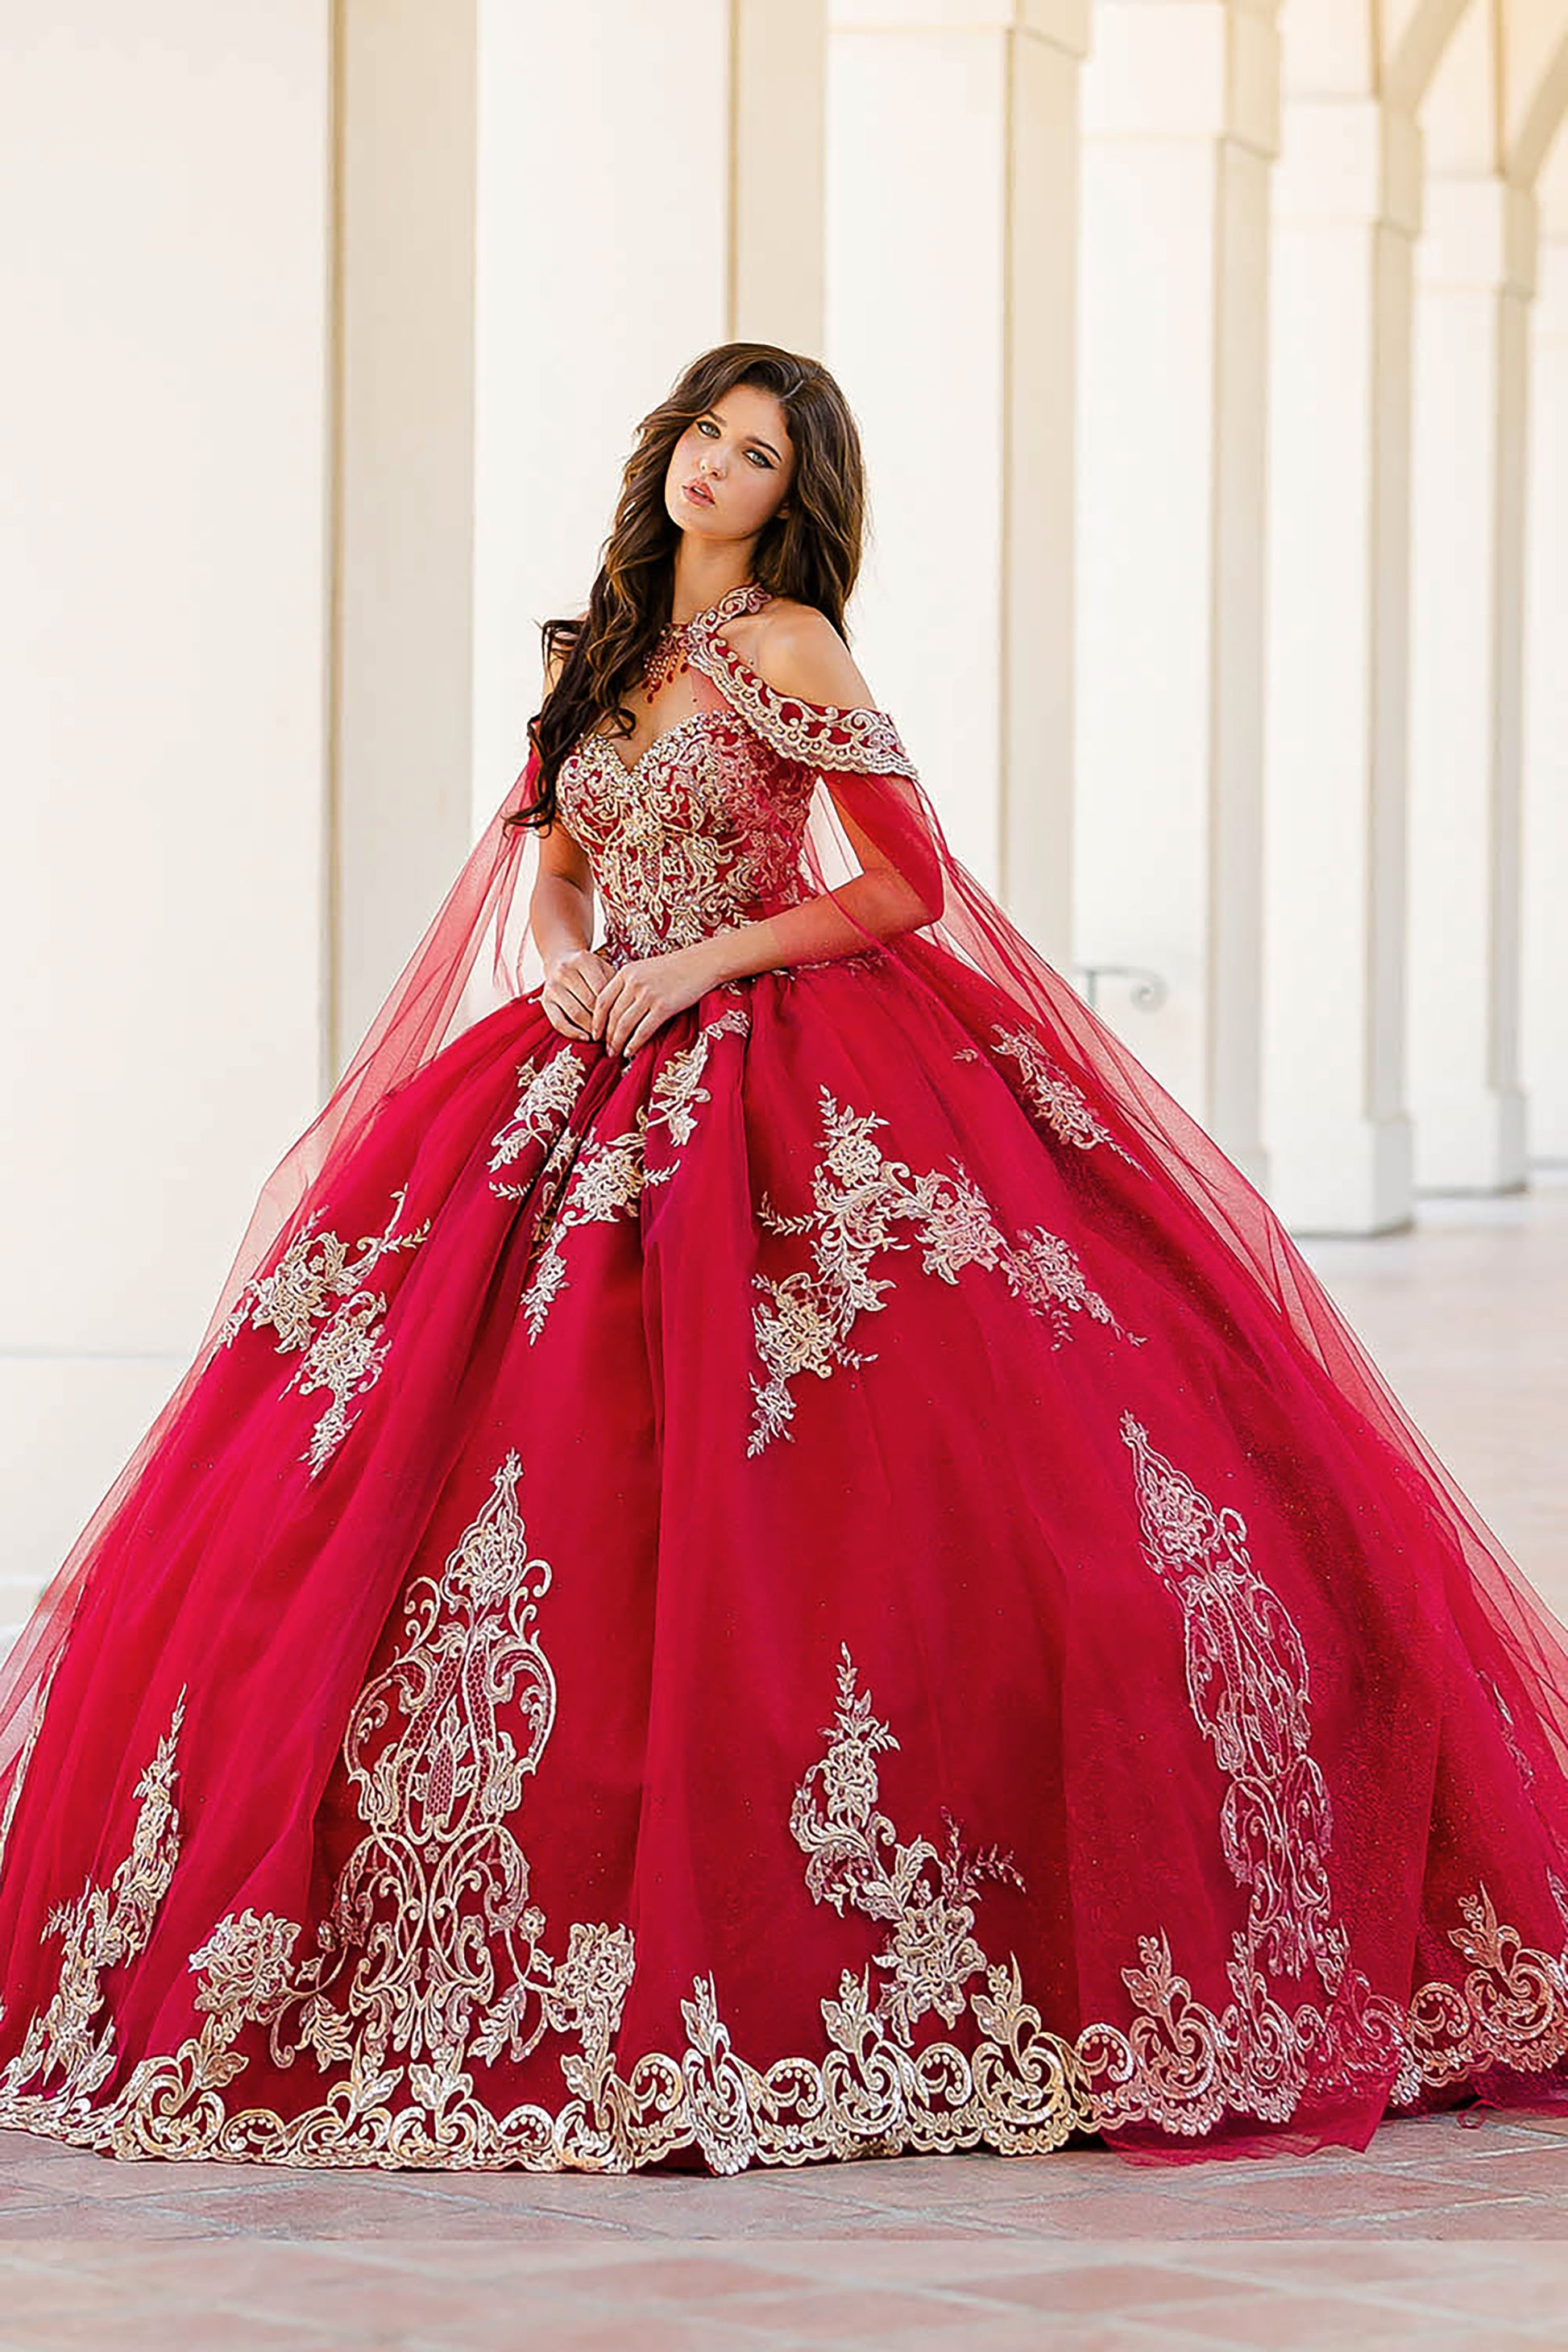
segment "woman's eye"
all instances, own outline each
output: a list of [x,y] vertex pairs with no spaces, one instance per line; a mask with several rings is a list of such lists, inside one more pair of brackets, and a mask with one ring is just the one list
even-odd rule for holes
[[767,457],[764,453],[758,450],[752,450],[747,453],[749,457],[756,462],[763,470],[772,470],[772,460]]
[[700,433],[710,436],[716,436],[718,431],[717,425],[708,420],[700,420],[698,428]]

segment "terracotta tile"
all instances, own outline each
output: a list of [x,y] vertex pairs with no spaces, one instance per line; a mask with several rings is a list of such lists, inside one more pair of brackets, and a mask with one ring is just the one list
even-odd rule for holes
[[[1215,2296],[1218,2283],[1211,2276],[1156,2264],[1112,2261],[1012,2278],[972,2276],[963,2282],[963,2291],[969,2295],[1025,2305],[1045,2317],[1056,2314],[1122,2314]],[[1256,2290],[1238,2285],[1235,2292],[1246,2295]]]
[[85,2200],[58,2200],[31,2211],[22,2210],[0,2210],[0,2243],[19,2243],[35,2240],[54,2241],[131,2240],[194,2238],[207,2234],[201,2225],[156,2200],[113,2201]]
[[1304,2232],[1324,2240],[1366,2238],[1382,2242],[1394,2229],[1402,2239],[1418,2235],[1436,2241],[1449,2241],[1470,2244],[1485,2241],[1537,2241],[1556,2245],[1568,2242],[1568,2230],[1551,2206],[1531,2199],[1460,2201],[1440,2212],[1399,2217],[1393,2222],[1382,2216],[1345,2214],[1319,2221]]
[[37,2158],[7,2168],[0,2178],[0,2205],[10,2200],[12,2192],[38,2200],[59,2196],[100,2201],[121,2201],[146,2198],[159,2200],[176,2193],[183,2202],[202,2189],[233,2185],[233,2168],[216,2165],[173,2168],[163,2164],[110,2163],[90,2158],[69,2167]]
[[[671,2259],[658,2255],[617,2266],[612,2277],[616,2292],[621,2296],[653,2303],[668,2301],[710,2303],[740,2295],[798,2292],[800,2280],[763,2262],[752,2262],[706,2253]],[[576,2273],[584,2284],[596,2274],[587,2270]]]
[[793,2331],[805,2342],[814,2344],[842,2338],[880,2337],[900,2328],[921,2327],[951,2335],[974,2322],[976,2306],[965,2300],[910,2293],[891,2287],[841,2287],[815,2292],[803,2288],[783,2296],[739,2297],[724,2305],[724,2318],[752,2326]]
[[[106,2336],[106,2321],[100,2314],[29,2319],[23,2339],[27,2352],[337,2352],[338,2346],[353,2343],[315,2325],[308,2329],[248,2315],[242,2321],[227,2314],[163,2310],[153,2313],[121,2313]],[[10,2344],[19,2341],[7,2322],[0,2319]]]
[[101,2317],[104,2313],[122,2313],[129,2306],[122,2288],[91,2273],[51,2267],[27,2273],[8,2266],[0,2272],[0,2337],[16,2332],[19,2324],[36,2315],[46,2318],[72,2315]]
[[1452,2277],[1432,2284],[1431,2301],[1452,2315],[1488,2323],[1563,2323],[1568,2315],[1568,2256],[1567,2252],[1555,2275],[1540,2273],[1531,2273],[1514,2263],[1472,2280]]
[[1517,2145],[1463,2161],[1455,2158],[1422,2166],[1420,2177],[1430,2181],[1447,2184],[1470,2196],[1496,2191],[1523,2192],[1568,2200],[1568,2141],[1551,2138],[1521,2147]]
[[515,2308],[494,2315],[479,2327],[465,2323],[461,2332],[419,2333],[404,2336],[396,2352],[765,2352],[780,2339],[742,2328],[727,2318],[721,2322],[690,2315],[657,2316],[628,2308],[617,2314],[547,2320],[540,2326]]
[[[1192,2301],[1175,2314],[1160,2313],[1156,2321],[1142,2314],[1144,2323],[1172,2336],[1173,2345],[1188,2336],[1205,2342],[1288,2352],[1288,2347],[1304,2347],[1306,2352],[1324,2352],[1327,2347],[1363,2347],[1370,2327],[1365,2306],[1335,2296],[1283,2292],[1244,2294],[1218,2299]],[[1386,2315],[1373,2315],[1380,2325]]]
[[993,2209],[989,2218],[1015,2228],[1095,2239],[1162,2241],[1233,2233],[1246,2229],[1249,2217],[1245,2208],[1131,2188],[1064,2199],[1040,2198]]
[[1441,2211],[1479,2192],[1475,2179],[1467,2188],[1407,2170],[1387,2171],[1368,2165],[1360,2175],[1308,2177],[1272,2188],[1259,2185],[1237,2201],[1237,2210],[1252,2220],[1277,2218],[1297,2224],[1338,2216],[1415,2215]]
[[1195,2274],[1232,2282],[1307,2284],[1319,2287],[1369,2284],[1447,2274],[1468,2275],[1495,2270],[1500,2257],[1469,2245],[1449,2245],[1440,2242],[1401,2239],[1362,2247],[1326,2240],[1305,2245],[1296,2241],[1243,2242],[1228,2247],[1217,2244],[1187,2249],[1167,2246],[1162,2258]]
[[[1151,2352],[1152,2336],[1131,2325],[1111,2320],[1073,2319],[1058,2326],[1035,2315],[1026,2318],[979,2320],[964,2330],[962,2352]],[[933,2347],[948,2341],[926,2329],[911,2329],[860,2339],[867,2352],[933,2352]]]

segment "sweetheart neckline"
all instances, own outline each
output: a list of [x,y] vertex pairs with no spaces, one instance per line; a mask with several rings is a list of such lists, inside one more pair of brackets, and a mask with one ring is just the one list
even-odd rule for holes
[[630,762],[616,748],[616,740],[605,730],[589,730],[589,739],[602,746],[627,780],[635,780],[645,761],[661,746],[679,735],[695,720],[703,720],[726,714],[708,709],[697,709],[685,714],[681,719],[651,738],[641,752]]

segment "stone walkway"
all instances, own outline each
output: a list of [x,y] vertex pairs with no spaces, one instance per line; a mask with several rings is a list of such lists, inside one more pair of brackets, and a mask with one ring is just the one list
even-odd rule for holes
[[[1491,2115],[1390,2123],[1366,2155],[1137,2168],[1095,2150],[1011,2161],[983,2156],[871,2163],[726,2180],[282,2173],[216,2166],[121,2165],[0,2133],[0,2352],[235,2352],[379,2347],[425,2352],[747,2352],[747,2347],[843,2347],[843,2352],[1126,2352],[1225,2347],[1420,2347],[1420,2352],[1568,2343],[1568,2120]],[[1316,1247],[1314,1259],[1412,1410],[1557,1610],[1568,1610],[1568,1183],[1512,1202],[1435,1204],[1410,1237]]]

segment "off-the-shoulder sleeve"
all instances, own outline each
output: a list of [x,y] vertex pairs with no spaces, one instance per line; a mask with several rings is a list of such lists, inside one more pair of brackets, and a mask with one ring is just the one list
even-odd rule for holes
[[690,643],[689,659],[719,687],[729,702],[769,746],[781,756],[823,772],[847,772],[868,775],[899,775],[916,782],[916,772],[891,718],[879,709],[819,705],[779,692],[755,673],[723,638],[715,635]]

